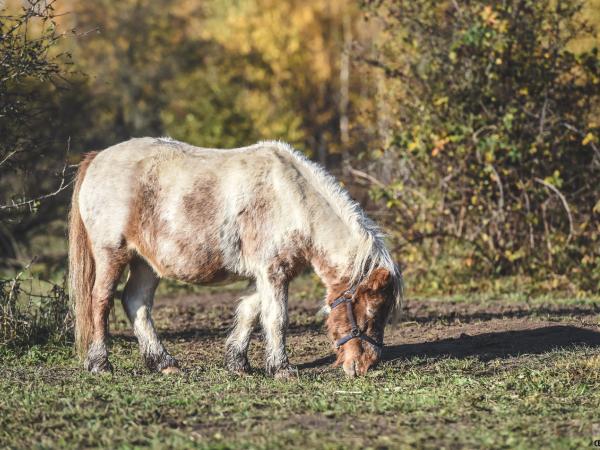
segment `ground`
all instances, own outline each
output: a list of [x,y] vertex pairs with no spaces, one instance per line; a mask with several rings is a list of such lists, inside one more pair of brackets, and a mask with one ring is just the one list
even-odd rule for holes
[[324,332],[319,299],[297,286],[291,296],[291,319],[288,346],[291,360],[300,367],[298,380],[272,380],[262,371],[262,347],[258,333],[253,340],[251,358],[256,373],[238,378],[223,369],[223,347],[239,291],[211,289],[196,293],[161,295],[155,307],[156,321],[169,351],[180,360],[185,371],[177,376],[152,375],[141,364],[134,339],[119,311],[112,321],[111,359],[116,371],[112,375],[94,376],[83,372],[70,347],[35,347],[20,355],[4,349],[0,371],[0,448],[93,447],[122,448],[400,448],[412,446],[431,448],[538,448],[580,448],[600,438],[600,340],[598,298],[574,299],[553,297],[491,296],[478,295],[434,298],[408,298],[402,322],[388,328],[383,363],[363,379],[346,379],[341,369],[331,367],[333,354]]

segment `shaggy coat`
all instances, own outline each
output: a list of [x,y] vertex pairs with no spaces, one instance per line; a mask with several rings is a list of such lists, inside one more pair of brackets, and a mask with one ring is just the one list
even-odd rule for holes
[[[338,184],[318,166],[282,142],[263,142],[247,147],[228,150],[200,148],[166,138],[140,138],[121,143],[101,152],[88,154],[80,166],[74,189],[70,223],[70,262],[71,288],[76,304],[76,330],[78,347],[85,356],[85,366],[92,371],[110,370],[106,341],[106,321],[115,288],[124,268],[129,264],[130,272],[123,299],[125,309],[132,323],[147,365],[153,370],[174,371],[178,364],[166,351],[158,338],[151,319],[153,295],[159,279],[165,277],[193,283],[215,283],[242,277],[255,280],[257,292],[242,299],[238,309],[236,324],[227,342],[227,365],[232,371],[243,372],[249,370],[246,354],[251,331],[260,318],[265,333],[267,348],[267,372],[286,377],[292,370],[285,352],[285,331],[287,324],[287,289],[289,281],[305,267],[310,264],[328,288],[328,305],[347,288],[357,288],[355,314],[367,333],[383,338],[383,328],[391,309],[398,306],[401,292],[401,276],[384,244],[379,230]],[[339,362],[349,374],[363,373],[379,356],[379,351],[362,342],[353,342],[338,351]],[[328,332],[334,340],[350,326],[343,314],[331,314]]]

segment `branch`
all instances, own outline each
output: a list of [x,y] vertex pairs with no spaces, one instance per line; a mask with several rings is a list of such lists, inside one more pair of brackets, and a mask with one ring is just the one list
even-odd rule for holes
[[[71,186],[74,180],[66,182],[66,170],[70,167],[66,162],[63,166],[61,173],[61,178],[60,183],[58,187],[55,191],[39,196],[35,198],[15,203],[14,200],[12,203],[4,205],[0,205],[0,211],[4,211],[22,208],[22,207],[29,206],[30,208],[37,202],[56,196]],[[70,137],[67,142],[67,146],[65,159],[68,159],[68,155],[70,151]]]
[[13,151],[8,153],[0,162],[0,166],[1,166],[6,163],[9,159],[17,153],[17,150],[13,150]]
[[64,177],[63,177],[59,186],[56,190],[50,193],[31,199],[23,201],[16,203],[14,201],[10,204],[0,205],[0,211],[15,209],[21,208],[25,206],[31,206],[37,202],[57,195],[61,192],[69,188],[73,182],[73,181],[66,183]]
[[498,212],[501,216],[503,215],[504,211],[503,212],[504,206],[504,191],[502,181],[499,174],[495,168],[492,164],[489,164],[489,166],[493,172],[494,174],[494,182],[495,180],[499,189]]
[[574,233],[574,228],[573,221],[569,206],[567,201],[563,194],[552,184],[548,183],[541,179],[537,177],[533,179],[538,183],[543,185],[555,193],[560,199],[567,214],[569,222],[569,235],[567,239],[567,243],[569,243]]
[[350,174],[356,177],[361,178],[368,181],[372,184],[385,190],[386,186],[386,185],[371,175],[363,171],[356,169],[355,169],[348,165],[348,170]]

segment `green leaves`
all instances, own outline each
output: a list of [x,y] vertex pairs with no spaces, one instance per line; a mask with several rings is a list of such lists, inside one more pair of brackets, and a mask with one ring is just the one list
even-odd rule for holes
[[[405,189],[392,200],[386,197],[386,206],[396,213],[395,222],[399,242],[422,256],[410,262],[426,271],[439,255],[461,258],[468,249],[490,265],[474,264],[480,274],[483,266],[492,274],[527,273],[533,266],[541,273],[568,273],[587,289],[596,287],[598,269],[580,268],[580,260],[587,255],[586,261],[595,261],[600,252],[599,215],[591,212],[597,201],[600,182],[600,153],[598,149],[600,94],[598,44],[578,53],[571,49],[573,39],[595,39],[590,28],[583,25],[582,2],[560,3],[560,12],[553,4],[531,0],[482,3],[467,3],[401,0],[397,2],[383,2],[391,13],[379,15],[389,30],[400,30],[381,43],[380,64],[385,67],[393,63],[403,75],[387,83],[388,90],[396,94],[393,106],[404,122],[395,132],[396,153],[411,170],[398,173]],[[399,45],[407,34],[417,45]]]

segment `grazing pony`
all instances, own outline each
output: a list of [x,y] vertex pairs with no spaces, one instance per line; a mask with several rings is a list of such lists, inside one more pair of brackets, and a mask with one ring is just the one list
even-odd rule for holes
[[282,142],[263,142],[247,147],[227,150],[200,148],[166,138],[136,138],[85,156],[77,173],[72,201],[69,236],[70,287],[75,305],[77,347],[87,369],[92,372],[111,371],[106,343],[108,314],[117,284],[125,267],[129,264],[129,275],[123,294],[122,303],[136,335],[146,364],[152,371],[178,372],[178,363],[164,348],[156,332],[151,316],[154,293],[160,278],[166,277],[193,283],[223,282],[233,277],[255,279],[256,292],[240,299],[235,324],[226,342],[226,365],[232,372],[243,373],[250,370],[247,353],[252,330],[260,319],[266,340],[266,372],[276,377],[288,377],[296,372],[288,360],[285,346],[289,281],[310,264],[327,287],[326,302],[330,312],[327,322],[328,334],[337,351],[337,362],[349,376],[363,374],[380,359],[384,330],[389,315],[401,304],[402,276],[385,246],[378,228],[326,171]]

